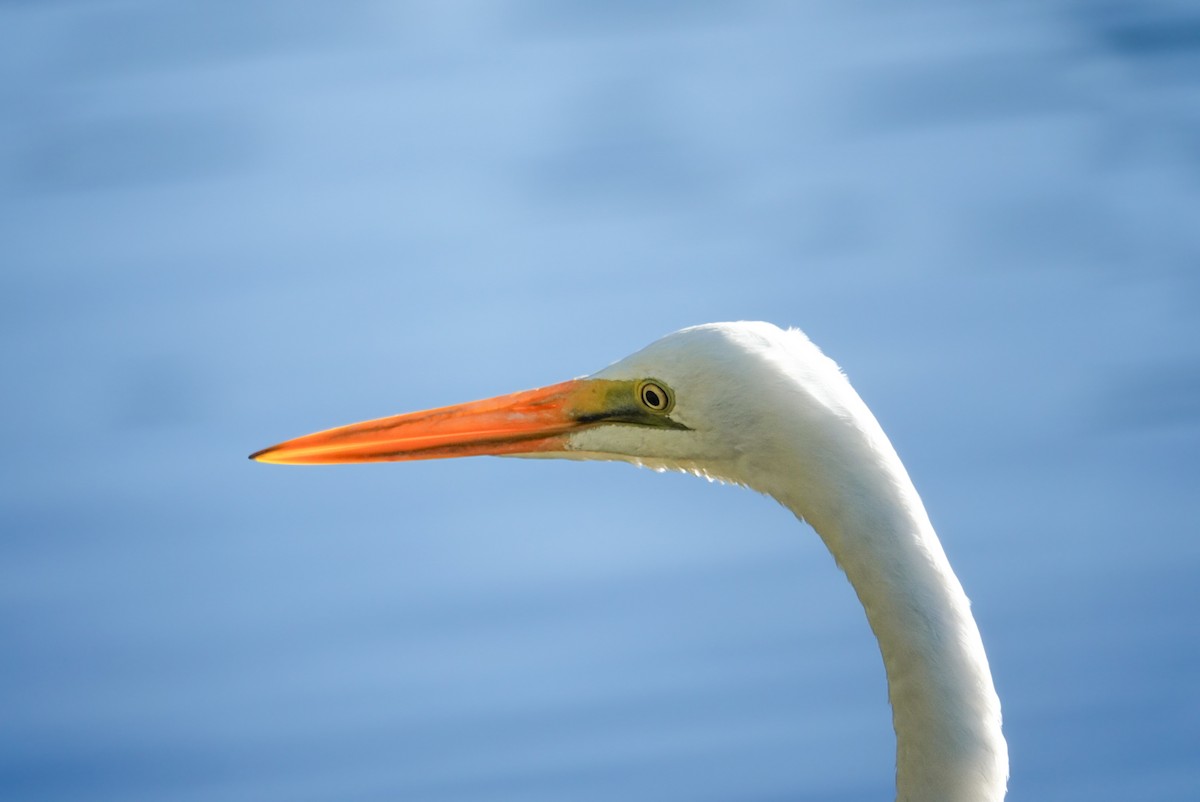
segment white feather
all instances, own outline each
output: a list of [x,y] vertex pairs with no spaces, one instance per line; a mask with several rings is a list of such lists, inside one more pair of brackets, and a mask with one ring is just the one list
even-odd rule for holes
[[1007,746],[1002,734],[1000,708],[983,645],[965,593],[949,564],[918,495],[888,438],[838,367],[798,330],[782,330],[769,323],[708,324],[675,332],[594,375],[596,379],[659,379],[675,394],[671,417],[690,430],[629,426],[601,426],[573,433],[561,458],[622,460],[660,470],[684,470],[712,479],[742,484],[774,497],[815,528],[855,588],[880,646],[887,674],[897,740],[897,794],[905,802],[989,802],[1004,798],[1008,769]]

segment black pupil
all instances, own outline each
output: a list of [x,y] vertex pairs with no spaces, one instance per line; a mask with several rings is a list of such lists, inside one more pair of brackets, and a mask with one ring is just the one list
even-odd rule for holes
[[644,399],[648,406],[655,408],[661,407],[661,399],[658,393],[653,388],[646,388],[643,393]]

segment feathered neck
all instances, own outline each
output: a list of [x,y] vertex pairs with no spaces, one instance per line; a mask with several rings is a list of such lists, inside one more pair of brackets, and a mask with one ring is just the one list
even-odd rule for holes
[[884,660],[897,743],[897,798],[903,802],[993,802],[1004,799],[1008,768],[1007,746],[1001,731],[1000,706],[977,625],[971,614],[969,602],[949,563],[910,478],[877,421],[842,377],[844,390],[836,411],[814,428],[801,414],[797,419],[804,431],[778,432],[770,470],[759,473],[748,463],[738,470],[744,482],[773,496],[814,527],[852,584],[866,612]]

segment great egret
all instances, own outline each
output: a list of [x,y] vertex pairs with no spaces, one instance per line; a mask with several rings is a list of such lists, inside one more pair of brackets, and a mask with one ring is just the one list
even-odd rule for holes
[[856,590],[883,655],[897,741],[896,797],[905,802],[981,802],[1004,798],[1009,764],[999,705],[980,634],[961,585],[953,572],[909,476],[879,424],[836,365],[801,333],[760,322],[706,324],[675,332],[590,377],[485,400],[358,423],[294,439],[253,454],[261,462],[308,464],[406,460],[483,455],[619,460],[659,469],[676,469],[747,486],[772,496],[814,527]]

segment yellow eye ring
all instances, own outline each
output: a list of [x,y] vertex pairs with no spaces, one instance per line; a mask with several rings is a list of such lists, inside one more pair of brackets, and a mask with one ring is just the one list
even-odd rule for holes
[[668,413],[673,406],[673,398],[665,386],[656,381],[650,380],[644,380],[638,384],[635,392],[640,403],[649,410],[660,413]]

